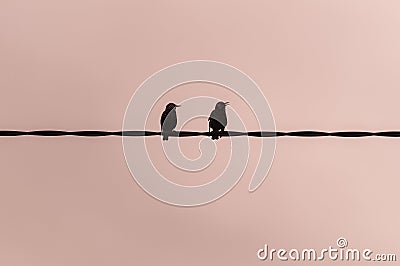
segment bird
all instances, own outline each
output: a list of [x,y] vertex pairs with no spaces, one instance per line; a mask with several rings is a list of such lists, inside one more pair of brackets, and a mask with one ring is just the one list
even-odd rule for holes
[[219,133],[220,131],[224,131],[227,124],[226,107],[230,103],[228,102],[223,102],[221,101],[216,104],[215,108],[211,113],[208,119],[209,123],[209,132],[211,132],[211,136],[213,140],[219,139],[220,138]]
[[177,124],[177,119],[176,108],[181,106],[174,103],[168,103],[165,108],[164,112],[162,113],[160,121],[161,127],[161,131],[163,138],[164,141],[168,140],[169,135],[170,135],[175,128]]

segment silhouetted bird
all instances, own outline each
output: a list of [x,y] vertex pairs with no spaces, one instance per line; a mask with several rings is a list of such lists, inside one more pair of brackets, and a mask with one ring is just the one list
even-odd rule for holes
[[164,140],[168,140],[168,137],[172,132],[175,128],[177,124],[177,120],[176,107],[178,107],[181,105],[177,105],[173,103],[168,103],[170,104],[167,104],[163,113],[162,114],[160,122],[163,139]]
[[230,103],[228,102],[218,102],[216,105],[214,110],[212,111],[208,120],[209,122],[209,133],[211,128],[212,129],[211,134],[213,140],[218,139],[219,139],[219,131],[224,131],[227,124],[227,119],[225,107]]

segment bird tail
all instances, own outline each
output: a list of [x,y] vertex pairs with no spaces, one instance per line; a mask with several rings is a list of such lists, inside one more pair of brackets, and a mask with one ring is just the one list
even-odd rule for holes
[[167,141],[169,138],[169,136],[167,132],[162,132],[163,140],[163,141]]

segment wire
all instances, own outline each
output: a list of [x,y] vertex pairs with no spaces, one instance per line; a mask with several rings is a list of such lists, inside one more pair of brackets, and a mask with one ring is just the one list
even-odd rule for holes
[[[374,136],[379,137],[389,137],[391,138],[400,137],[400,131],[382,131],[378,132],[356,131],[340,131],[334,132],[312,131],[293,131],[289,132],[257,131],[246,132],[230,131],[220,131],[217,135],[221,137],[234,137],[239,136],[262,137],[336,137],[349,138],[372,137]],[[155,136],[160,136],[162,132],[150,131],[71,131],[49,130],[25,131],[4,130],[0,132],[0,137],[32,136],[50,137],[65,136],[90,137],[122,136],[134,137]],[[210,136],[216,133],[206,132],[180,131],[174,131],[168,134],[171,137],[181,137],[204,136]]]

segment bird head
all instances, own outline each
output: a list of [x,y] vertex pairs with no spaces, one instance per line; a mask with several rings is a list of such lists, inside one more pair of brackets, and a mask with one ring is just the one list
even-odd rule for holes
[[180,105],[176,105],[175,103],[169,103],[167,104],[165,109],[167,110],[171,110],[170,111],[176,108],[176,107],[180,107]]
[[218,102],[215,107],[215,109],[220,109],[218,110],[225,109],[226,106],[229,105],[229,102]]

